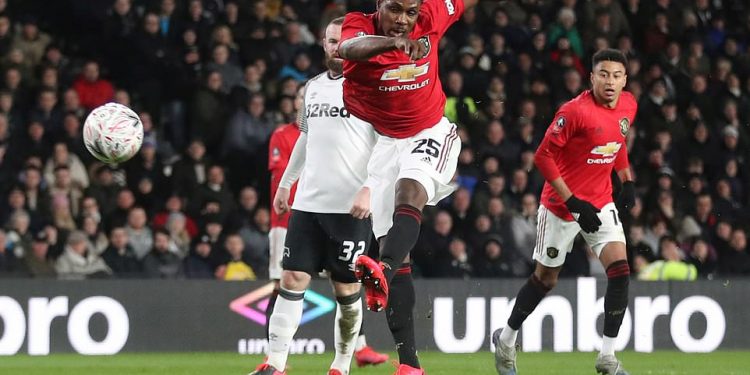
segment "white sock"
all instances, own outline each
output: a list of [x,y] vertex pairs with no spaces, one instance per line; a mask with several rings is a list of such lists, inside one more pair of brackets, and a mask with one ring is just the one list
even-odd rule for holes
[[280,287],[280,292],[277,298],[275,306],[269,321],[269,350],[267,363],[282,373],[285,369],[291,341],[298,328],[302,316],[304,292],[290,291]]
[[367,346],[366,338],[364,334],[360,334],[357,339],[355,349],[355,351],[359,351],[363,349]]
[[602,345],[600,353],[601,356],[608,355],[614,355],[616,337],[612,337],[604,336],[603,337]]
[[506,326],[506,327],[502,329],[500,336],[500,341],[506,346],[511,347],[515,345],[517,338],[518,330],[513,329],[508,326]]
[[337,307],[335,319],[334,331],[335,357],[330,369],[336,369],[340,371],[345,375],[349,373],[350,366],[362,320],[362,304],[358,292],[356,295],[357,299],[353,302],[349,299],[343,303],[352,302],[347,304],[337,303]]

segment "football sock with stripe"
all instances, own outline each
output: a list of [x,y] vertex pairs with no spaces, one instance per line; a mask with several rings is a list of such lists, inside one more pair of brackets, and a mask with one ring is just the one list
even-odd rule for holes
[[403,264],[397,271],[392,280],[386,316],[389,328],[396,344],[400,363],[416,368],[420,368],[419,361],[417,355],[415,341],[415,333],[413,317],[413,311],[415,303],[415,292],[411,272],[411,268],[409,264]]
[[362,305],[360,292],[348,296],[336,297],[337,303],[334,330],[335,357],[330,369],[336,369],[345,374],[349,373],[352,357],[354,353],[360,327],[362,320]]
[[280,288],[279,292],[272,316],[269,321],[269,346],[267,363],[278,370],[283,372],[286,366],[291,341],[298,328],[302,316],[304,297],[304,291],[298,292]]
[[272,315],[279,292],[279,288],[275,288],[269,298],[269,301],[265,311],[266,319],[266,335],[267,341],[269,338],[270,322],[270,318]]
[[511,346],[515,344],[517,332],[525,320],[533,311],[550,290],[540,281],[534,273],[531,276],[518,292],[515,304],[508,320],[506,328],[502,332],[500,338],[504,345]]
[[381,260],[386,266],[383,271],[389,284],[390,284],[399,267],[416,243],[419,235],[422,215],[421,211],[415,207],[403,204],[396,207],[393,217],[393,224],[386,237],[385,244],[381,249]]
[[606,355],[614,355],[614,340],[617,336],[628,304],[628,295],[630,272],[629,266],[626,260],[620,260],[612,263],[607,269],[608,284],[604,300],[604,329],[603,327],[604,341],[602,347],[601,354]]

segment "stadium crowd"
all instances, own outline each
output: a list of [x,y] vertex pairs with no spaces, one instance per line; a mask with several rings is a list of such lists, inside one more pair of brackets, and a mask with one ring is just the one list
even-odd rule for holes
[[[73,278],[118,277],[252,279],[267,276],[269,207],[268,140],[275,127],[295,120],[294,96],[298,86],[324,69],[320,35],[328,21],[349,11],[373,11],[373,0],[117,0],[105,2],[0,0],[0,272],[0,276]],[[415,273],[428,277],[526,277],[531,271],[539,195],[544,181],[532,162],[534,153],[558,106],[587,89],[590,56],[599,49],[614,46],[628,55],[628,88],[639,101],[638,116],[627,140],[638,192],[637,206],[621,215],[628,239],[629,259],[637,277],[648,280],[711,278],[750,274],[748,243],[750,189],[750,7],[742,0],[641,1],[637,0],[533,0],[511,1],[484,0],[451,28],[439,47],[447,117],[459,125],[462,145],[454,195],[426,213],[423,231],[413,255]],[[81,139],[82,124],[90,110],[111,100],[127,105],[139,112],[146,133],[139,156],[121,165],[104,165],[91,158]],[[566,277],[604,273],[583,241],[578,241],[562,272]]]

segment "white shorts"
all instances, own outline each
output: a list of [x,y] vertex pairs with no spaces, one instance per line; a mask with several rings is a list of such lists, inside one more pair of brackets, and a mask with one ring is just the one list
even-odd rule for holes
[[434,205],[454,191],[455,187],[450,184],[454,176],[461,147],[461,141],[456,132],[456,126],[444,117],[439,123],[409,138],[398,139],[380,135],[374,147],[368,165],[368,172],[373,181],[371,189],[371,208],[373,220],[373,232],[378,239],[386,234],[392,225],[392,218],[394,211],[396,181],[405,178],[416,180],[425,188],[428,196],[428,205]]
[[615,204],[610,202],[602,208],[598,215],[602,223],[598,231],[593,233],[583,232],[577,222],[563,220],[541,205],[538,212],[537,237],[536,245],[534,250],[533,259],[548,267],[559,267],[563,265],[567,254],[571,251],[576,236],[580,232],[584,239],[598,257],[605,245],[611,242],[620,242],[625,243],[625,235]]
[[287,233],[287,228],[281,227],[272,227],[269,232],[269,279],[274,280],[280,280],[282,272],[282,261],[286,235]]

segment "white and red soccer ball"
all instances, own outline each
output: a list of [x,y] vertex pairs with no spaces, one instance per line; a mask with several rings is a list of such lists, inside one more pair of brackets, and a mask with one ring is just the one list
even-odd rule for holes
[[139,151],[143,141],[144,133],[142,122],[136,113],[126,106],[116,103],[108,103],[94,109],[86,118],[83,129],[83,137],[86,148],[96,159],[109,164],[121,163],[130,159]]

